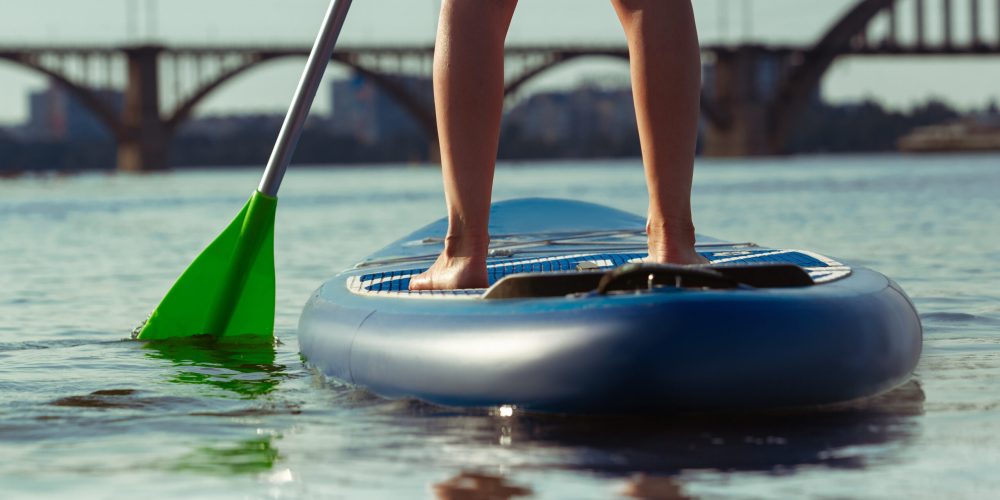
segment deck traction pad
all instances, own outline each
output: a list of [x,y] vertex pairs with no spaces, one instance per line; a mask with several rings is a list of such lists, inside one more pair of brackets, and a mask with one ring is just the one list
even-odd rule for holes
[[[830,258],[809,251],[756,248],[748,249],[741,248],[698,252],[714,265],[744,265],[780,263],[797,265],[803,268],[817,284],[826,283],[848,276],[851,271],[849,267]],[[531,258],[492,258],[487,261],[488,278],[490,285],[509,275],[530,272],[565,272],[576,271],[581,263],[592,270],[608,270],[630,262],[640,261],[647,257],[647,253],[582,253],[578,254]],[[427,268],[419,268],[370,273],[348,277],[346,285],[354,294],[416,298],[460,299],[479,298],[487,289],[472,289],[437,291],[408,291],[410,278],[423,272]]]

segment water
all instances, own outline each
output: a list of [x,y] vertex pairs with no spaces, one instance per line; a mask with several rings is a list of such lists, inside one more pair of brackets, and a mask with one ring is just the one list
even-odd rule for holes
[[[439,408],[411,401],[386,401],[313,374],[299,358],[295,330],[299,309],[323,279],[443,212],[438,171],[426,168],[292,169],[283,189],[277,224],[277,335],[283,344],[269,352],[214,351],[192,347],[157,348],[124,340],[196,254],[234,216],[257,182],[258,170],[189,172],[161,175],[30,178],[0,181],[0,483],[4,496],[97,496],[330,497],[459,497],[467,489],[562,498],[605,498],[642,492],[667,496],[983,497],[1000,491],[1000,238],[1000,156],[895,157],[889,156],[700,163],[696,177],[695,206],[698,231],[728,239],[813,249],[875,268],[897,279],[916,302],[925,326],[925,350],[914,380],[897,391],[859,407],[831,413],[761,417],[671,418],[572,418]],[[640,212],[645,198],[638,162],[504,165],[498,172],[495,199],[523,196],[567,196]]]

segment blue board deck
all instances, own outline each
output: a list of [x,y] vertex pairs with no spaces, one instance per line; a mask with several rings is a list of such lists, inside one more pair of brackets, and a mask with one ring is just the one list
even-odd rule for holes
[[[815,283],[824,283],[845,277],[850,274],[850,267],[828,257],[812,252],[797,250],[762,248],[752,248],[749,243],[724,248],[702,249],[698,252],[714,265],[752,265],[781,263],[798,265],[808,273]],[[647,253],[606,253],[586,253],[529,258],[492,258],[487,261],[488,279],[491,286],[503,278],[520,273],[559,272],[570,272],[583,269],[592,270],[607,270],[629,263],[641,262],[647,257]],[[408,291],[410,278],[425,271],[426,267],[418,268],[373,272],[349,277],[346,282],[347,288],[354,293],[364,295],[396,296],[406,298],[479,298],[487,289],[474,289],[443,291]]]

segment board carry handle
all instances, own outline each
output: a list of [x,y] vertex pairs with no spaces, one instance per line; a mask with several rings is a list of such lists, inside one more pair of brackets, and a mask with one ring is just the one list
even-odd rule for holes
[[816,284],[804,269],[794,264],[784,263],[749,265],[684,266],[642,263],[632,263],[607,271],[548,272],[516,274],[504,277],[487,290],[482,298],[487,300],[552,297],[586,294],[605,295],[610,292],[647,290],[660,287],[714,289],[754,288],[778,288],[810,286]]
[[635,263],[621,266],[605,273],[594,291],[597,294],[605,295],[613,291],[632,291],[660,287],[728,289],[740,287],[740,283],[715,270],[705,267],[686,266],[663,264],[647,264]]
[[611,291],[623,291],[645,289],[651,289],[657,287],[727,289],[744,287],[761,288],[778,288],[810,286],[816,284],[806,271],[796,264],[784,263],[749,265],[688,266],[664,264],[635,263],[624,265],[605,273],[594,293],[605,294]]

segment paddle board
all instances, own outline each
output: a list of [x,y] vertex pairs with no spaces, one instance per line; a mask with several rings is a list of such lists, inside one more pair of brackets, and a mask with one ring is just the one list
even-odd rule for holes
[[301,353],[319,371],[390,398],[415,398],[442,405],[473,407],[512,405],[528,410],[567,413],[606,413],[769,410],[838,403],[879,394],[907,381],[921,353],[922,332],[918,315],[902,288],[881,273],[812,251],[769,247],[749,242],[729,242],[699,235],[696,250],[712,263],[705,266],[668,266],[646,263],[644,217],[596,204],[556,199],[518,199],[493,204],[490,225],[489,289],[408,292],[409,278],[427,269],[441,249],[448,221],[440,219],[383,248],[322,285],[306,304],[298,324]]

